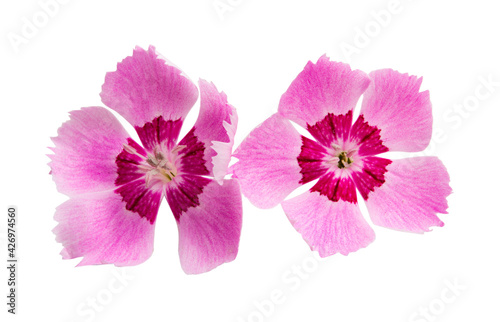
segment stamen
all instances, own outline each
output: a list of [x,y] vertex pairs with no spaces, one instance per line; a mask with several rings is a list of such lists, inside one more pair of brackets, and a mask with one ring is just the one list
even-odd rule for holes
[[154,170],[148,171],[145,176],[145,182],[146,188],[150,188],[151,184],[151,182],[154,177],[158,172],[155,168]]
[[184,145],[177,145],[171,152],[172,154],[176,154],[188,146]]
[[338,155],[339,160],[338,163],[338,168],[342,169],[349,165],[353,163],[353,161],[349,155],[349,154],[352,155],[352,150],[350,153],[342,152]]
[[153,167],[156,167],[158,164],[156,160],[151,156],[148,155],[148,157],[146,161],[147,163]]
[[337,144],[333,143],[332,142],[331,146],[335,151],[339,151],[341,148],[341,146]]
[[123,149],[124,147],[125,151],[131,154],[137,154],[137,150],[131,146],[127,144],[123,144]]
[[172,181],[175,176],[176,176],[173,171],[165,171],[164,169],[160,169],[160,173],[167,179],[168,179],[167,183],[168,182]]
[[168,170],[172,170],[171,169],[169,162],[165,159],[159,162],[157,166],[164,169]]
[[145,164],[138,166],[146,171],[145,181],[146,179],[146,186],[148,187],[159,181],[162,182],[167,183],[173,180],[177,176],[177,171],[174,165],[170,160],[173,158],[175,159],[175,155],[178,151],[182,150],[185,146],[178,146],[168,153],[169,158],[159,147],[154,148],[153,152],[148,154],[146,161],[147,165]]
[[162,185],[170,182],[178,175],[178,171],[175,165],[175,163],[178,157],[178,153],[186,147],[186,145],[175,146],[173,150],[163,149],[163,145],[159,145],[146,155],[140,154],[136,148],[129,144],[123,144],[123,148],[126,153],[140,157],[141,161],[134,159],[138,172],[144,175],[145,184],[147,188],[157,185]]

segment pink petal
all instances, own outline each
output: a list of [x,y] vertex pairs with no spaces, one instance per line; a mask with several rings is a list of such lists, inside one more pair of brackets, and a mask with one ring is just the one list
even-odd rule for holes
[[61,253],[64,259],[83,257],[79,265],[105,264],[112,263],[118,266],[134,265],[142,263],[151,256],[153,250],[154,226],[146,219],[125,209],[125,203],[121,202],[121,197],[112,191],[87,194],[72,198],[61,205],[56,209],[55,220],[60,223],[53,230],[57,237],[57,241],[63,244],[64,249]]
[[345,114],[354,108],[359,98],[369,85],[370,80],[364,72],[357,70],[352,71],[349,65],[342,63],[330,61],[328,57],[322,56],[315,65],[309,61],[304,69],[295,79],[287,90],[282,96],[279,105],[279,113],[283,116],[297,123],[305,128],[308,124],[312,125],[325,118],[328,113],[337,114]]
[[146,187],[146,182],[144,178],[140,178],[140,179],[130,182],[117,188],[114,192],[121,196],[123,201],[126,205],[126,209],[136,214],[149,220],[153,224],[155,221],[162,198],[163,194],[161,189],[154,189]]
[[182,125],[182,119],[172,120],[166,120],[160,115],[154,119],[149,122],[147,122],[142,126],[135,126],[135,129],[138,134],[145,149],[150,152],[154,151],[155,147],[163,143],[168,149],[172,149],[177,141]]
[[223,126],[226,131],[228,136],[230,140],[228,142],[220,141],[212,141],[212,149],[217,154],[212,157],[212,162],[213,166],[212,170],[215,180],[221,184],[222,184],[223,179],[229,171],[229,164],[231,160],[233,150],[234,142],[234,137],[236,133],[238,118],[235,111],[230,117],[230,122],[223,122]]
[[242,192],[255,206],[262,208],[270,208],[279,204],[287,195],[300,186],[299,182],[302,178],[301,170],[297,158],[301,152],[302,141],[301,136],[289,121],[278,114],[274,114],[251,132],[237,149],[234,156],[240,160],[233,167],[234,175],[239,178]]
[[302,142],[301,150],[300,154],[297,159],[301,170],[302,178],[299,183],[304,184],[312,181],[324,175],[328,171],[328,167],[325,166],[324,160],[328,152],[324,146],[306,137],[301,136]]
[[237,179],[224,180],[222,186],[215,181],[208,184],[200,195],[200,206],[188,209],[180,218],[178,222],[179,236],[179,253],[182,268],[188,274],[196,274],[206,272],[224,263],[234,260],[237,255],[242,221],[242,205],[241,196]]
[[357,154],[361,156],[367,156],[376,155],[390,150],[387,147],[383,145],[380,135],[381,130],[375,126],[371,126],[365,121],[363,116],[361,114],[356,121],[352,126],[350,133],[350,141],[358,146]]
[[183,174],[176,177],[166,188],[166,195],[167,201],[175,218],[178,221],[182,214],[186,212],[190,208],[200,206],[200,195],[204,190],[205,188],[212,180],[201,176],[185,174]]
[[204,143],[199,140],[195,133],[195,128],[193,127],[179,143],[180,150],[178,153],[179,156],[178,159],[180,163],[178,167],[179,172],[190,174],[199,175],[209,175],[210,173],[207,168],[207,161],[205,158],[205,154],[207,150]]
[[315,139],[325,147],[330,147],[332,143],[336,144],[340,144],[348,140],[352,124],[352,111],[350,110],[345,114],[337,115],[331,114],[327,114],[325,117],[314,124],[308,124],[307,129]]
[[370,193],[374,191],[378,187],[384,184],[385,180],[385,174],[387,171],[387,165],[391,163],[392,161],[388,159],[372,156],[362,158],[362,165],[359,170],[351,171],[351,177],[357,188],[364,199],[368,199]]
[[283,202],[282,206],[287,216],[294,227],[302,236],[312,249],[318,251],[320,256],[324,257],[339,253],[346,255],[368,245],[376,238],[373,230],[364,219],[357,204],[343,201],[333,202],[326,197],[321,195],[317,192],[306,192],[296,197]]
[[392,151],[414,152],[423,150],[430,142],[432,131],[432,114],[428,91],[419,92],[422,79],[389,69],[373,71],[370,76],[373,80],[364,95],[361,114],[368,123],[381,129],[381,137],[384,145]]
[[226,95],[222,92],[220,94],[214,84],[200,79],[199,83],[201,96],[201,103],[199,116],[194,126],[194,135],[203,143],[205,148],[204,153],[205,165],[209,172],[209,174],[214,176],[219,183],[222,183],[222,179],[226,175],[228,166],[231,156],[237,124],[237,118],[236,109],[228,104]]
[[150,122],[161,115],[165,121],[183,120],[198,98],[198,92],[196,86],[176,67],[156,52],[154,47],[150,46],[148,51],[139,47],[135,48],[133,55],[126,58],[117,65],[117,70],[106,74],[105,82],[102,87],[101,96],[103,103],[119,113],[134,126],[143,127],[146,122]]
[[[146,151],[138,144],[130,138],[127,138],[127,148],[124,147],[120,154],[116,158],[117,171],[118,175],[115,181],[115,186],[120,186],[136,180],[141,179],[145,180],[145,174],[144,170],[141,170],[140,167],[147,155]],[[128,150],[131,148],[132,150]]]
[[348,202],[355,203],[357,202],[356,190],[356,186],[353,180],[349,176],[341,174],[339,170],[334,172],[330,171],[325,174],[326,175],[321,176],[314,186],[310,189],[312,193],[315,191],[325,196],[330,200],[334,202],[341,200]]
[[101,107],[87,107],[80,110],[70,112],[70,120],[64,123],[58,130],[58,136],[52,139],[55,145],[54,154],[49,156],[52,160],[49,164],[53,178],[59,191],[70,196],[89,192],[102,191],[115,188],[115,181],[117,177],[117,171],[116,158],[123,149],[123,144],[127,142],[128,135],[119,122],[112,113]]
[[435,213],[446,213],[447,205],[446,197],[452,192],[449,183],[449,176],[442,162],[437,157],[418,157],[392,161],[387,167],[384,184],[369,195],[366,203],[373,223],[386,227],[399,230],[422,233],[429,230],[430,226],[444,226],[443,222],[437,217]]

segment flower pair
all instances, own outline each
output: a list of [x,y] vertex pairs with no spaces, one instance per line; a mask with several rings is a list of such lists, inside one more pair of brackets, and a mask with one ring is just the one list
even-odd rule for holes
[[[280,203],[292,223],[312,248],[324,256],[339,252],[345,254],[366,246],[374,239],[373,231],[362,217],[357,205],[356,187],[365,200],[374,223],[391,228],[418,232],[427,231],[431,225],[443,226],[436,213],[445,213],[449,179],[444,167],[437,158],[429,157],[393,161],[375,156],[386,151],[420,151],[430,142],[432,118],[428,92],[419,93],[420,79],[389,70],[377,71],[368,76],[360,71],[351,71],[348,65],[331,62],[324,56],[315,64],[309,63],[282,97],[278,112],[250,133],[234,154],[238,161],[232,168],[233,179],[225,179],[231,157],[237,123],[236,111],[212,84],[200,79],[200,113],[194,127],[177,143],[183,121],[198,97],[198,89],[180,70],[150,47],[147,51],[139,48],[118,64],[116,72],[107,73],[101,96],[103,103],[120,114],[134,126],[142,145],[131,138],[111,112],[101,107],[88,107],[70,113],[70,118],[58,131],[50,165],[58,190],[71,198],[57,208],[55,218],[60,224],[53,230],[63,245],[62,258],[84,257],[79,265],[112,263],[119,266],[140,264],[152,254],[155,220],[162,198],[166,198],[179,228],[179,253],[182,267],[187,274],[202,273],[235,259],[238,249],[242,219],[241,191],[257,207],[268,208]],[[309,192],[288,200],[284,200],[294,189],[313,180],[318,180]],[[352,125],[354,105],[365,92],[361,114]],[[300,135],[291,124],[290,120],[306,128],[315,140]]]

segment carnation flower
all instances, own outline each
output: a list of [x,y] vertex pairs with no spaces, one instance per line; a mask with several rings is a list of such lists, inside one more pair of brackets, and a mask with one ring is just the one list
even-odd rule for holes
[[[234,176],[239,178],[243,194],[257,207],[270,208],[280,204],[292,224],[313,250],[323,257],[338,253],[347,254],[370,244],[375,238],[374,231],[363,217],[358,206],[357,190],[366,203],[373,224],[398,230],[421,233],[429,230],[430,226],[443,226],[443,222],[437,217],[436,213],[446,213],[447,205],[446,197],[451,193],[448,174],[442,162],[436,157],[423,157],[392,160],[376,155],[390,151],[416,152],[423,150],[429,143],[432,132],[432,114],[428,91],[419,92],[422,79],[388,69],[374,71],[368,75],[358,70],[353,70],[346,64],[331,61],[325,55],[315,64],[309,62],[281,98],[278,112],[254,129],[236,150],[235,155],[239,160],[233,167]],[[286,200],[287,196],[298,187],[314,180],[318,180],[307,192]],[[353,111],[361,94],[363,99],[359,116],[353,124]],[[294,122],[307,130],[313,139],[300,135],[290,121]]]
[[147,50],[137,47],[131,56],[119,63],[116,71],[107,73],[101,94],[102,102],[125,118],[136,130],[142,146],[130,137],[114,115],[104,107],[87,107],[70,113],[70,120],[62,125],[53,141],[55,145],[50,165],[53,178],[59,191],[69,196],[69,200],[57,208],[55,218],[59,223],[54,231],[63,247],[62,255],[64,259],[83,257],[79,265],[112,263],[119,266],[140,264],[152,255],[155,223],[160,204],[165,196],[176,221],[179,232],[179,253],[182,267],[186,273],[202,273],[234,259],[237,254],[241,228],[242,205],[239,185],[236,179],[224,179],[231,155],[237,120],[236,110],[227,103],[226,94],[218,92],[213,84],[200,80],[200,113],[194,126],[178,143],[178,138],[184,119],[198,98],[198,88],[179,69],[156,52],[154,46]]

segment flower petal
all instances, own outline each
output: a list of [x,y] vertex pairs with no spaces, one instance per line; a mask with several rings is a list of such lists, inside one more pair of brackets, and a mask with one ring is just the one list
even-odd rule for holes
[[388,159],[373,156],[370,156],[362,158],[362,164],[359,168],[354,171],[352,171],[350,175],[357,188],[364,199],[368,199],[369,194],[375,190],[377,186],[378,187],[384,184],[385,180],[385,174],[387,171],[387,165],[391,163],[392,161]]
[[356,190],[356,186],[354,182],[348,175],[344,175],[342,171],[336,170],[338,171],[330,171],[323,175],[319,179],[316,183],[310,190],[312,192],[316,191],[325,196],[330,200],[334,202],[341,200],[348,202],[355,203],[357,202]]
[[435,213],[446,213],[447,205],[446,197],[452,192],[449,183],[449,176],[442,162],[437,157],[418,157],[392,161],[387,167],[384,184],[373,191],[368,197],[366,204],[372,220],[375,224],[389,228],[406,231],[422,233],[429,230],[430,226],[444,226],[443,222],[437,217]]
[[181,70],[157,53],[154,47],[150,46],[147,51],[139,47],[135,48],[133,55],[126,58],[117,65],[117,70],[106,74],[105,82],[102,87],[101,96],[103,103],[119,113],[134,126],[143,127],[145,123],[150,122],[161,115],[165,121],[183,120],[198,98],[198,90],[191,80],[184,75]]
[[199,116],[194,126],[179,143],[180,146],[187,146],[181,152],[184,172],[200,175],[209,175],[214,176],[219,183],[222,183],[222,178],[226,175],[231,156],[237,124],[237,116],[235,108],[228,104],[226,95],[223,92],[219,93],[215,85],[204,80],[200,79],[199,83],[201,96],[201,103]]
[[55,219],[60,223],[53,230],[57,237],[56,240],[63,244],[64,249],[61,253],[64,259],[83,257],[79,265],[106,264],[112,263],[118,266],[134,265],[142,263],[151,256],[153,250],[154,226],[147,219],[127,210],[119,195],[112,191],[87,194],[71,198],[56,209]]
[[304,184],[312,181],[320,177],[325,174],[328,170],[324,163],[324,159],[327,155],[327,151],[324,146],[319,144],[315,141],[301,135],[302,143],[301,150],[300,154],[297,159],[301,170],[302,178],[299,183]]
[[115,181],[115,186],[120,186],[136,180],[142,178],[145,180],[145,172],[139,168],[147,156],[147,154],[143,147],[138,144],[132,139],[128,138],[126,144],[121,152],[116,158],[117,171],[118,175]]
[[135,126],[135,129],[139,136],[146,150],[153,152],[158,145],[162,144],[170,150],[174,147],[181,129],[182,125],[182,119],[172,120],[165,120],[161,115],[151,121],[146,123],[142,126]]
[[241,196],[237,179],[224,180],[222,186],[215,181],[208,184],[200,195],[200,205],[189,209],[181,216],[178,222],[179,236],[179,253],[182,268],[188,274],[196,274],[206,272],[224,263],[234,260],[237,255],[242,222],[242,205]]
[[217,141],[212,141],[212,149],[217,154],[212,157],[212,163],[213,165],[212,172],[215,179],[221,185],[224,178],[229,172],[229,164],[231,160],[233,150],[234,142],[234,137],[236,133],[238,118],[236,112],[230,115],[230,122],[224,122],[223,125],[224,129],[225,129],[230,140],[229,142]]
[[234,156],[240,160],[233,166],[234,175],[240,180],[241,189],[244,195],[256,206],[262,208],[270,208],[279,204],[287,195],[300,186],[299,182],[302,178],[301,170],[297,158],[301,152],[302,141],[301,136],[289,121],[278,114],[274,114],[251,132],[237,149]]
[[289,119],[306,128],[308,124],[312,125],[325,118],[328,113],[337,114],[345,114],[354,108],[359,98],[369,85],[370,81],[369,77],[363,72],[358,70],[351,70],[349,65],[342,63],[330,61],[325,55],[320,58],[316,64],[308,62],[304,69],[295,79],[287,90],[282,96],[279,105],[279,114]]
[[343,201],[333,202],[326,197],[321,195],[317,192],[306,192],[296,197],[283,202],[282,206],[288,218],[294,227],[302,236],[312,249],[318,251],[320,256],[324,257],[339,253],[346,255],[368,245],[376,238],[373,230],[363,218],[357,204]]
[[121,186],[114,191],[122,197],[122,201],[126,204],[126,209],[137,214],[138,216],[146,218],[153,224],[155,221],[162,198],[163,194],[161,189],[153,189],[157,187],[148,188],[144,179],[140,177],[140,179],[133,181]]
[[52,160],[49,164],[53,178],[59,191],[70,196],[86,193],[114,189],[117,176],[117,166],[115,162],[129,136],[119,122],[112,113],[101,107],[88,107],[70,112],[70,120],[64,123],[58,130],[58,136],[52,139],[55,145],[53,149],[54,154],[49,156]]
[[183,174],[176,177],[166,188],[166,197],[173,214],[177,221],[178,221],[182,214],[192,207],[196,207],[200,205],[200,201],[199,197],[205,188],[212,180],[201,176],[185,174]]
[[352,124],[352,111],[349,111],[345,114],[336,115],[332,114],[327,114],[325,117],[314,124],[308,124],[307,129],[314,138],[325,147],[330,147],[332,143],[337,144],[341,144],[345,141],[348,140]]
[[363,116],[361,114],[356,121],[352,126],[350,133],[350,141],[358,146],[357,154],[361,156],[367,156],[376,155],[390,150],[387,147],[383,145],[380,135],[380,130],[375,126],[371,126],[365,121]]
[[392,151],[416,152],[424,149],[430,142],[432,131],[432,115],[429,91],[419,92],[422,79],[389,69],[373,71],[370,76],[373,80],[364,95],[361,114],[368,123],[381,129],[381,137],[384,145]]
[[221,184],[227,172],[228,165],[230,161],[237,124],[237,118],[236,109],[228,104],[226,94],[222,92],[219,93],[215,85],[204,80],[200,79],[199,84],[200,88],[201,100],[200,112],[197,120],[194,126],[194,134],[205,146],[204,159],[207,161],[206,166],[212,176]]

